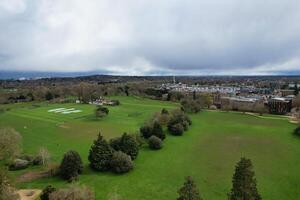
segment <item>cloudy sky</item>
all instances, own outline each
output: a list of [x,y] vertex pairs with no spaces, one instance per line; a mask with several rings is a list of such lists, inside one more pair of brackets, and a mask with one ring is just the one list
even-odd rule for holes
[[0,0],[0,70],[25,71],[78,72],[97,71],[110,74],[135,75],[174,74],[207,75],[243,75],[266,74],[300,74],[300,0],[294,0],[139,0]]

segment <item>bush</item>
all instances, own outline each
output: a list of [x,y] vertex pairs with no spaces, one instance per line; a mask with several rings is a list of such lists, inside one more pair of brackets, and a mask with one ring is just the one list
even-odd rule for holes
[[168,124],[168,129],[172,135],[182,135],[184,131],[188,130],[188,126],[192,124],[192,122],[190,118],[182,111],[178,110],[176,110],[172,112],[172,115],[170,120]]
[[118,100],[111,100],[111,102],[113,106],[117,106],[120,105],[120,101]]
[[167,109],[163,108],[161,111],[161,114],[167,114],[168,116],[169,113]]
[[19,170],[28,168],[30,164],[30,162],[26,160],[18,159],[16,159],[9,165],[9,169],[12,170]]
[[97,118],[100,118],[105,116],[108,115],[109,111],[109,109],[105,107],[101,106],[98,106],[95,111],[95,114]]
[[162,148],[162,140],[159,138],[153,135],[153,136],[150,137],[148,141],[149,147],[152,149],[157,150]]
[[163,131],[162,126],[156,121],[154,121],[152,131],[152,135],[154,135],[158,137],[163,140],[164,140],[166,136],[165,135]]
[[95,200],[95,197],[94,192],[93,192],[89,189],[87,187],[83,187],[73,186],[72,187],[65,189],[60,189],[56,191],[51,193],[49,196],[49,200]]
[[49,185],[45,188],[44,188],[40,197],[40,200],[49,200],[49,198],[50,194],[56,191],[56,188],[55,188],[50,185]]
[[151,137],[152,133],[152,127],[149,125],[145,125],[140,128],[140,132],[143,137],[147,139],[150,137]]
[[72,151],[68,151],[64,156],[60,166],[60,174],[62,178],[67,180],[70,181],[76,180],[79,174],[81,174],[83,170],[83,166],[81,158],[79,154],[75,151],[71,150]]
[[294,130],[294,134],[298,136],[300,136],[300,126]]
[[110,142],[110,146],[115,150],[117,151],[121,151],[125,153],[130,156],[133,161],[137,156],[139,151],[139,145],[137,141],[135,136],[131,135],[129,135],[126,133],[124,133],[120,138],[116,138],[111,140]]
[[113,155],[111,161],[110,166],[111,164],[111,170],[116,173],[123,173],[128,172],[133,169],[133,163],[130,156],[129,156],[121,151],[115,151]]
[[147,139],[153,135],[157,136],[158,137],[163,140],[164,140],[166,136],[164,132],[163,131],[162,126],[156,121],[155,121],[151,124],[147,124],[140,128],[140,132],[142,136],[146,139]]
[[184,131],[184,126],[180,123],[176,123],[178,124],[171,125],[169,126],[169,130],[172,135],[174,135],[178,136],[182,135]]
[[113,150],[109,145],[106,140],[104,140],[103,136],[100,134],[99,133],[97,140],[95,140],[90,150],[88,160],[90,161],[90,165],[94,170],[101,171],[105,171],[109,170],[110,166],[110,162],[112,157],[113,151]]
[[184,111],[192,113],[199,113],[197,112],[201,111],[201,104],[197,101],[189,99],[186,99],[182,101],[181,104]]

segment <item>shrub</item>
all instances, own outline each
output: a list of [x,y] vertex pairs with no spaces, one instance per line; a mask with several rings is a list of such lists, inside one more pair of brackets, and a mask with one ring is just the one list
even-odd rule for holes
[[161,111],[161,114],[167,114],[168,116],[169,113],[167,109],[163,108]]
[[164,132],[163,131],[162,127],[156,120],[151,124],[146,124],[142,127],[140,128],[140,132],[142,136],[146,139],[147,139],[153,135],[157,136],[158,137],[163,140],[164,140],[166,136]]
[[125,153],[130,156],[133,161],[137,156],[139,151],[139,145],[137,141],[135,136],[131,135],[129,135],[126,133],[124,133],[120,138],[116,138],[111,140],[110,143],[111,147],[115,150],[117,151],[121,151]]
[[158,137],[163,140],[164,140],[166,136],[165,135],[163,131],[162,126],[156,121],[154,121],[152,131],[152,135],[154,135]]
[[181,103],[183,110],[187,112],[194,113],[199,113],[197,112],[201,111],[201,104],[197,101],[190,99],[184,99]]
[[26,160],[18,159],[16,159],[9,165],[9,169],[12,170],[19,170],[28,168],[30,164],[30,162]]
[[97,118],[100,118],[105,116],[108,115],[109,111],[109,109],[105,107],[101,106],[98,106],[95,111],[95,114]]
[[81,174],[83,170],[83,164],[80,156],[76,151],[70,150],[72,151],[68,151],[64,156],[60,166],[60,174],[62,178],[67,180],[70,181],[76,180],[79,174]]
[[184,131],[188,130],[188,126],[192,124],[192,122],[188,116],[182,111],[178,110],[176,110],[172,112],[172,115],[170,120],[168,124],[168,130],[169,130],[171,134],[176,135],[182,135]]
[[49,200],[49,198],[50,194],[56,191],[56,188],[55,188],[50,185],[49,185],[45,188],[44,188],[40,197],[40,200]]
[[111,102],[113,106],[117,106],[120,105],[120,101],[118,100],[111,100]]
[[169,126],[169,130],[172,135],[178,136],[182,135],[184,131],[184,126],[180,123],[176,123],[178,124],[171,125]]
[[111,164],[111,170],[116,173],[123,173],[128,172],[133,169],[133,163],[130,156],[129,156],[121,151],[115,151],[113,155],[111,161],[110,166]]
[[162,140],[159,138],[153,135],[153,136],[150,137],[148,141],[149,147],[152,149],[157,150],[162,148]]
[[152,127],[151,126],[146,124],[147,125],[145,125],[140,128],[140,132],[143,137],[147,139],[152,135]]
[[300,136],[300,126],[298,127],[294,130],[294,134],[298,136]]
[[89,188],[82,186],[84,187],[74,186],[69,187],[71,188],[64,189],[60,189],[51,193],[49,196],[49,200],[95,200],[95,194]]
[[89,153],[88,160],[90,161],[90,165],[94,170],[101,171],[105,171],[109,170],[110,166],[110,162],[112,157],[113,151],[113,150],[101,134],[99,134],[97,140],[94,141],[94,143],[91,148]]
[[20,199],[19,195],[16,193],[16,189],[13,187],[11,185],[9,178],[7,176],[8,172],[6,170],[2,169],[0,169],[0,199],[3,200],[16,200]]

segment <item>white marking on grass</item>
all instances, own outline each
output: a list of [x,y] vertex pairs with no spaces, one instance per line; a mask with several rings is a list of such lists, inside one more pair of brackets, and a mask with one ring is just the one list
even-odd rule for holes
[[56,109],[52,109],[47,111],[50,112],[59,113],[66,114],[77,113],[82,112],[81,110],[77,110],[74,108],[68,108],[70,109],[64,108],[58,108]]
[[49,112],[54,112],[60,110],[64,110],[66,108],[57,108],[55,109],[51,109],[47,111]]

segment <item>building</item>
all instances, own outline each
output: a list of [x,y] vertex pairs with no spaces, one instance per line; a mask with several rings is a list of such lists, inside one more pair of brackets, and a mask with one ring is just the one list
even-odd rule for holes
[[292,107],[292,99],[289,98],[275,97],[268,100],[268,104],[269,112],[272,114],[286,114],[290,112]]

